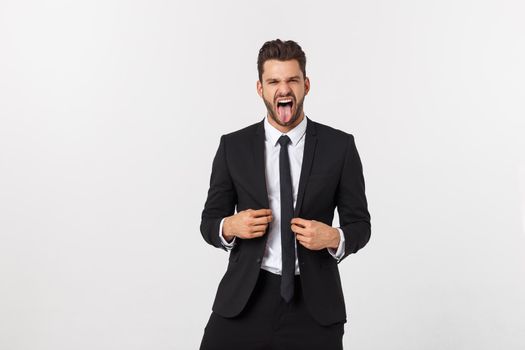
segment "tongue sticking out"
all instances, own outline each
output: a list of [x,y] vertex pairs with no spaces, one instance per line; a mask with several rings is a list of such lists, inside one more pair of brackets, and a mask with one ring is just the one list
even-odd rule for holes
[[290,104],[287,104],[283,106],[278,106],[277,109],[280,119],[285,123],[290,121],[292,116],[292,109]]

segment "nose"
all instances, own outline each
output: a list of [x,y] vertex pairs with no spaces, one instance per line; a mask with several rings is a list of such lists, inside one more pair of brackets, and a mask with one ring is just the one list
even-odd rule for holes
[[283,96],[288,96],[291,92],[292,91],[291,88],[287,82],[282,82],[279,86],[278,91],[278,95],[279,97]]

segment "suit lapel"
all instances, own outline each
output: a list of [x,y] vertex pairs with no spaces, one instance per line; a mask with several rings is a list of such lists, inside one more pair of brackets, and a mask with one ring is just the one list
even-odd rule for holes
[[[256,182],[255,195],[264,208],[269,208],[268,194],[267,190],[265,174],[265,143],[264,118],[256,127],[255,137],[253,138],[252,147],[254,164],[255,184]],[[307,123],[304,150],[300,176],[299,185],[296,203],[293,216],[298,217],[300,212],[306,186],[310,173],[314,158],[317,141],[317,137],[315,127],[313,123],[306,115]]]
[[305,116],[307,120],[307,125],[305,135],[305,142],[304,149],[303,158],[300,176],[299,185],[296,203],[294,211],[294,217],[298,217],[301,209],[303,199],[306,186],[310,173],[314,158],[315,150],[317,142],[317,138],[315,130],[315,126],[311,120]]
[[266,184],[265,159],[265,142],[264,119],[257,125],[256,129],[255,136],[252,140],[253,166],[253,171],[255,182],[255,197],[259,202],[262,206],[262,208],[269,208],[269,204],[267,188]]

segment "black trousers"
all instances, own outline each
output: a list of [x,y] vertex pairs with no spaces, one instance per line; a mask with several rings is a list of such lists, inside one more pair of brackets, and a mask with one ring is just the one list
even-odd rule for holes
[[224,318],[213,312],[205,329],[200,348],[202,350],[256,350],[260,349],[277,350],[293,350],[297,349],[306,350],[342,350],[342,339],[344,331],[344,322],[328,326],[321,326],[311,317],[304,303],[299,277],[296,275],[294,299],[288,304],[280,297],[280,276],[261,270],[254,292],[241,314],[233,318]]

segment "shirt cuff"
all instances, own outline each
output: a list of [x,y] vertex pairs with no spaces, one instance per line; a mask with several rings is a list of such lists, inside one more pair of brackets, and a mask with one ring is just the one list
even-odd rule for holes
[[222,233],[223,223],[225,219],[226,218],[223,218],[220,223],[219,230],[219,236],[222,244],[224,248],[228,251],[232,250],[235,244],[236,238],[235,236],[231,242],[227,242],[225,238],[223,237]]
[[345,246],[344,244],[345,240],[344,233],[341,228],[336,228],[339,232],[340,236],[340,240],[338,248],[336,250],[332,248],[327,248],[330,254],[338,261],[344,256],[345,250]]

